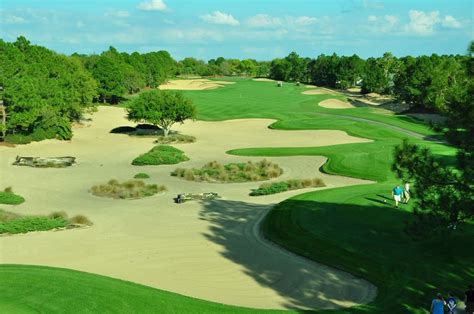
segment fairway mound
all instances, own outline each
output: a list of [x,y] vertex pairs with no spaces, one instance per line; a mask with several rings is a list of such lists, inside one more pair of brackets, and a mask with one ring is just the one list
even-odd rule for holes
[[347,102],[339,100],[340,99],[326,99],[328,100],[321,101],[319,104],[319,106],[326,108],[333,109],[342,109],[355,108],[354,106]]
[[224,87],[224,85],[235,84],[235,82],[225,81],[214,81],[206,79],[188,79],[184,80],[171,80],[166,83],[159,86],[158,88],[162,90],[204,90],[215,89],[220,87]]

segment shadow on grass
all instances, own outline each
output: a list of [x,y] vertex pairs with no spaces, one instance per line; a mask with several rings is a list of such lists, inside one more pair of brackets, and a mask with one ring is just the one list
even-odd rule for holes
[[[341,269],[369,281],[378,287],[378,295],[373,303],[329,312],[334,313],[403,313],[426,310],[436,293],[451,291],[460,297],[466,284],[474,278],[474,252],[468,248],[474,235],[474,227],[470,225],[461,233],[415,242],[404,233],[405,222],[413,219],[412,214],[383,205],[375,197],[377,204],[358,205],[289,199],[277,205],[266,217],[261,226],[265,236],[281,246],[309,259]],[[221,255],[242,266],[243,271],[259,284],[273,290],[286,300],[285,307],[292,310],[333,308],[359,300],[370,301],[370,292],[361,288],[361,282],[352,281],[324,266],[309,266],[290,253],[280,252],[255,237],[259,217],[268,210],[268,206],[234,201],[219,200],[205,203],[199,218],[209,221],[212,225],[204,236],[211,241],[223,247]],[[322,275],[317,269],[325,268]]]

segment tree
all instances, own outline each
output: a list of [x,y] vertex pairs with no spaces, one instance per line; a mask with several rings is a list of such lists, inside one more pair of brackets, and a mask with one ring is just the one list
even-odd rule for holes
[[187,99],[179,92],[164,90],[154,90],[141,93],[137,98],[133,100],[127,110],[128,114],[128,119],[135,122],[145,122],[150,123],[163,129],[165,137],[167,136],[172,125],[176,123],[182,123],[188,119],[194,119],[196,115],[196,109],[191,100]]
[[373,58],[369,58],[366,62],[364,71],[362,84],[361,89],[361,93],[365,94],[373,92],[381,93],[385,90],[388,85],[388,79],[385,75],[384,70],[380,63],[379,63],[377,59]]
[[410,181],[414,183],[416,196],[418,200],[414,211],[416,219],[412,224],[408,225],[407,231],[414,237],[425,236],[439,231],[456,230],[458,225],[466,221],[472,221],[474,217],[474,126],[472,122],[474,118],[474,104],[472,98],[474,91],[474,61],[473,57],[474,47],[471,42],[468,58],[462,64],[464,76],[459,75],[456,80],[450,81],[450,88],[445,91],[446,97],[446,104],[440,108],[448,116],[448,121],[444,126],[448,141],[457,147],[458,151],[455,166],[444,164],[434,156],[430,150],[405,142],[396,148],[394,153],[395,159],[392,168],[399,178]]

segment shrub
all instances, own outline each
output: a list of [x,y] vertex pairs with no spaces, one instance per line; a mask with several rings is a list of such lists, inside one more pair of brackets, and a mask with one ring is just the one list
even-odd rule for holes
[[151,177],[146,173],[137,173],[134,177],[134,178],[139,179],[147,179]]
[[69,221],[71,224],[88,225],[88,226],[92,225],[92,223],[86,216],[82,215],[76,215],[69,219]]
[[176,134],[172,134],[167,136],[166,137],[161,135],[157,137],[155,143],[162,144],[191,143],[195,142],[196,138],[193,136]]
[[89,191],[94,195],[102,197],[108,197],[116,199],[134,199],[141,198],[154,195],[155,194],[166,190],[166,186],[158,186],[155,184],[146,185],[144,181],[138,180],[131,180],[121,183],[114,179],[105,184],[93,186]]
[[21,196],[13,193],[11,187],[8,187],[10,188],[6,188],[3,192],[0,192],[0,204],[18,205],[22,203],[26,200]]
[[8,187],[4,189],[4,192],[7,193],[13,193],[12,187]]
[[263,184],[257,189],[252,190],[249,195],[252,196],[256,196],[274,194],[292,190],[300,189],[310,187],[320,187],[325,186],[322,180],[318,178],[312,179],[296,179],[284,181],[280,182],[268,183]]
[[51,218],[44,216],[27,216],[11,220],[0,222],[0,234],[5,233],[15,234],[20,233],[24,233],[34,231],[44,231],[59,228],[66,227],[69,223],[65,220],[61,218]]
[[9,134],[5,136],[5,141],[10,143],[17,144],[28,144],[32,142],[32,140],[31,136],[22,134]]
[[68,217],[67,216],[66,212],[62,211],[57,211],[59,212],[54,212],[47,216],[50,218],[53,219],[62,219],[67,220]]
[[171,146],[165,145],[158,145],[153,148],[148,152],[139,156],[132,161],[132,165],[149,165],[172,164],[176,164],[180,162],[189,160],[189,158],[184,155],[184,152]]
[[206,164],[201,168],[184,169],[180,168],[175,169],[170,175],[192,181],[221,182],[236,182],[259,181],[266,180],[272,178],[277,177],[283,173],[283,171],[278,165],[266,160],[263,160],[257,163],[253,163],[250,161],[246,163],[231,163],[223,165],[215,161],[210,162]]

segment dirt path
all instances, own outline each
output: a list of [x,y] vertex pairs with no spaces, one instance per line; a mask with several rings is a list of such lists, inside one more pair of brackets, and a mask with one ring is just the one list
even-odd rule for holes
[[[300,258],[264,240],[259,236],[258,225],[271,206],[291,196],[316,189],[309,189],[255,198],[248,196],[250,189],[258,187],[258,183],[220,184],[188,182],[169,176],[170,172],[177,167],[195,167],[212,160],[223,162],[258,160],[263,158],[231,156],[224,152],[230,149],[249,147],[299,147],[364,142],[368,140],[350,136],[341,131],[282,131],[267,129],[274,120],[262,119],[233,120],[218,122],[190,122],[173,129],[198,137],[195,144],[174,145],[184,151],[191,160],[178,165],[137,167],[130,165],[132,159],[154,146],[153,139],[130,137],[120,134],[111,134],[110,130],[119,126],[132,125],[125,118],[125,112],[122,108],[100,107],[89,126],[76,129],[74,139],[68,143],[51,140],[14,147],[0,147],[0,189],[11,185],[14,191],[26,198],[26,202],[17,206],[3,205],[4,209],[24,214],[44,214],[63,209],[71,215],[84,214],[95,223],[91,228],[56,232],[45,232],[5,237],[0,237],[0,263],[34,264],[69,268],[123,279],[198,298],[229,304],[259,308],[285,309],[294,308],[334,308],[370,302],[375,297],[376,289],[373,285],[344,272]],[[94,197],[87,192],[91,186],[111,179],[126,180],[140,171],[151,175],[150,183],[166,184],[168,193],[138,200],[116,200]],[[285,173],[277,179],[322,177],[328,188],[370,183],[364,180],[321,174],[318,169],[327,159],[316,156],[266,158],[279,164]],[[54,156],[71,155],[77,157],[77,165],[63,169],[38,169],[11,166],[16,155],[29,156]],[[174,204],[172,199],[177,193],[216,191],[223,196],[222,200],[207,202],[190,202],[180,205]]]

